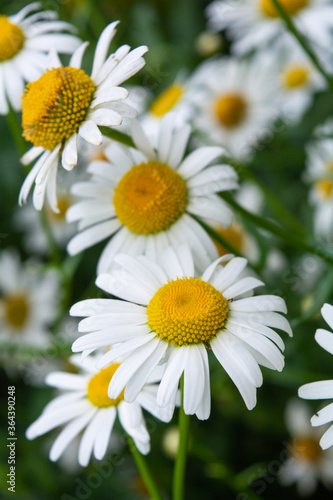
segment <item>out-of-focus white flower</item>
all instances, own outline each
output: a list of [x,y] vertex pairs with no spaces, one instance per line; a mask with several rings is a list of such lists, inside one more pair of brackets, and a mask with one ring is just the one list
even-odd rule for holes
[[0,340],[15,344],[40,345],[50,342],[49,329],[57,314],[59,301],[59,276],[55,271],[43,272],[36,266],[30,265],[26,267],[22,265],[17,254],[9,251],[3,251],[0,256],[0,323],[1,327]]
[[[275,47],[273,42],[286,31],[285,25],[271,0],[217,0],[208,6],[207,11],[210,26],[215,30],[227,29],[228,33],[233,41],[232,48],[235,53],[242,54],[249,52],[255,49],[267,50],[267,48],[274,51]],[[330,49],[332,41],[331,32],[333,25],[333,6],[330,0],[280,0],[281,4],[290,16],[298,29],[317,46]]]
[[307,167],[306,178],[311,184],[309,195],[310,202],[314,205],[314,230],[317,235],[326,239],[332,239],[333,223],[333,139],[323,139],[312,143],[306,148],[307,156]]
[[245,158],[262,137],[271,136],[270,128],[277,114],[274,104],[274,94],[275,90],[272,79],[266,70],[266,65],[263,69],[249,62],[225,57],[204,62],[199,66],[195,78],[197,86],[191,94],[192,103],[196,110],[193,119],[194,126],[197,131],[205,136],[213,143],[222,145],[236,158]]
[[0,114],[7,114],[9,110],[8,101],[13,109],[17,111],[21,110],[21,98],[26,82],[35,80],[43,74],[48,64],[46,53],[51,50],[55,50],[60,53],[71,53],[80,45],[80,40],[72,34],[60,33],[62,31],[74,31],[73,25],[62,21],[58,21],[56,12],[49,10],[30,14],[43,6],[40,2],[34,2],[22,8],[18,13],[11,16],[0,15]]
[[311,427],[310,422],[310,413],[309,408],[305,403],[298,400],[291,400],[286,407],[286,424],[291,436],[291,441],[288,447],[290,454],[290,460],[283,464],[279,472],[279,478],[282,484],[289,485],[296,483],[298,491],[301,496],[310,496],[315,491],[318,481],[322,481],[325,486],[329,487],[333,485],[332,469],[333,465],[333,449],[325,453],[319,445],[319,439],[318,430]]

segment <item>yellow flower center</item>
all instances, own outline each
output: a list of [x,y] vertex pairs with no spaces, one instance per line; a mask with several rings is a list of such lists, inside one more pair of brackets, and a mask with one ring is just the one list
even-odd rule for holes
[[292,443],[292,453],[296,459],[302,459],[308,462],[315,462],[319,460],[323,453],[323,451],[320,446],[318,441],[310,437],[306,437],[302,438],[295,438]]
[[283,73],[283,85],[288,89],[294,89],[302,86],[307,84],[309,79],[309,69],[301,65],[293,65],[295,66],[290,66],[285,69]]
[[153,234],[167,229],[184,213],[187,203],[187,190],[185,181],[180,175],[167,165],[162,163],[151,161],[133,167],[130,171],[126,173],[115,188],[113,202],[116,213],[119,221],[131,231],[137,234]]
[[25,40],[25,35],[20,27],[10,22],[6,16],[2,15],[0,17],[0,62],[6,61],[14,57],[22,48],[24,44]]
[[200,278],[181,278],[167,283],[158,290],[150,301],[147,308],[148,324],[158,337],[168,342],[179,346],[202,343],[208,344],[211,339],[224,327],[228,312],[228,302],[218,290]]
[[51,150],[75,133],[86,116],[95,91],[95,86],[90,77],[81,69],[69,67],[60,67],[48,70],[36,81],[28,83],[23,95],[22,125],[24,137],[36,146],[41,146],[47,150]]
[[124,398],[124,389],[121,393],[116,399],[110,399],[108,396],[108,388],[111,380],[115,372],[120,365],[117,363],[115,363],[101,370],[89,380],[87,388],[87,397],[92,404],[98,407],[103,408],[118,405]]
[[177,103],[183,94],[184,92],[183,86],[179,84],[174,84],[169,87],[160,94],[152,104],[150,108],[151,113],[152,113],[158,117],[162,116],[171,110]]
[[[239,252],[242,250],[244,241],[244,235],[242,230],[239,226],[233,225],[225,229],[221,227],[217,229],[217,232],[233,246],[233,248]],[[221,243],[215,241],[215,245],[218,251],[220,256],[226,255],[231,252],[225,248]]]
[[7,324],[12,328],[17,330],[22,328],[26,322],[28,318],[29,314],[29,304],[27,298],[24,294],[14,294],[12,295],[8,295],[3,298],[3,302],[4,318]]
[[[309,0],[280,0],[280,3],[284,9],[288,14],[292,16],[305,7],[308,6]],[[260,0],[260,9],[267,17],[276,18],[280,16],[272,0]]]
[[234,128],[241,124],[244,120],[246,116],[247,110],[247,104],[245,100],[241,95],[237,94],[225,94],[217,98],[214,103],[214,109],[217,117],[219,121],[224,127],[229,128]]
[[321,198],[325,199],[329,198],[332,194],[333,190],[333,179],[319,179],[315,184],[315,189]]

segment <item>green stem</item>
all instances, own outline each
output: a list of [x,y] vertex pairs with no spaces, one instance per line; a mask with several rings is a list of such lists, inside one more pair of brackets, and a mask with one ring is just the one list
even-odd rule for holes
[[310,253],[319,257],[328,263],[333,264],[333,257],[320,249],[319,247],[314,246],[299,238],[298,236],[279,226],[274,222],[249,212],[242,207],[233,199],[229,193],[220,193],[220,196],[233,208],[245,218],[257,226],[267,231],[281,239],[287,244],[301,251]]
[[126,134],[112,128],[107,127],[103,126],[99,126],[100,131],[103,135],[123,144],[127,146],[134,147],[136,147],[131,137]]
[[223,161],[235,168],[241,178],[249,180],[257,185],[264,195],[268,206],[269,206],[274,214],[292,231],[304,236],[305,234],[304,229],[302,225],[285,206],[280,200],[249,168],[230,158],[224,156]]
[[184,496],[184,490],[185,476],[187,456],[189,437],[189,430],[190,416],[185,414],[183,406],[184,396],[184,381],[182,376],[180,381],[181,397],[181,405],[179,411],[179,442],[177,455],[175,463],[173,479],[173,500],[183,500]]
[[8,125],[15,143],[18,150],[20,154],[21,155],[25,154],[28,148],[27,146],[27,142],[25,140],[22,135],[22,131],[21,126],[13,109],[9,106],[9,110],[6,116]]
[[326,80],[330,89],[333,90],[333,80],[332,76],[328,74],[322,66],[314,52],[308,43],[303,35],[298,31],[290,17],[284,8],[281,4],[279,0],[272,0],[273,3],[280,16],[283,20],[285,24],[288,29],[293,35],[297,40],[300,45],[310,58],[314,65]]
[[148,467],[145,459],[143,455],[138,451],[132,438],[128,434],[127,437],[129,448],[135,461],[142,478],[153,500],[164,500],[158,488]]

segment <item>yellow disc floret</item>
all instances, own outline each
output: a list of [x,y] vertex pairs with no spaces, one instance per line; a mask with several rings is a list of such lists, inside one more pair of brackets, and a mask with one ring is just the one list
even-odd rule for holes
[[150,301],[147,308],[148,324],[158,337],[168,342],[179,346],[202,343],[208,344],[211,339],[224,327],[228,312],[228,302],[218,290],[200,278],[181,278],[167,283],[157,291]]
[[27,297],[23,294],[19,293],[14,295],[15,294],[5,296],[2,300],[3,304],[3,311],[4,319],[10,328],[18,330],[22,328],[26,322],[28,318],[29,314],[29,305]]
[[324,199],[330,198],[333,192],[333,179],[319,179],[315,184],[315,189],[321,198]]
[[87,388],[87,397],[92,404],[98,407],[103,408],[118,405],[124,398],[124,391],[115,399],[110,399],[108,396],[108,388],[111,380],[115,372],[120,365],[117,363],[115,363],[101,370],[89,380]]
[[89,76],[81,69],[69,67],[59,67],[49,70],[37,80],[28,84],[23,95],[22,125],[24,137],[36,146],[41,146],[47,150],[51,150],[75,133],[86,116],[95,91],[95,85]]
[[245,100],[242,95],[236,94],[227,94],[219,96],[215,101],[214,104],[214,110],[219,122],[225,127],[231,129],[236,127],[240,125],[244,120],[246,116],[247,112],[247,104]]
[[22,48],[24,44],[25,40],[25,36],[21,28],[15,24],[11,23],[7,17],[1,14],[0,19],[0,62],[8,60],[14,57]]
[[283,84],[285,88],[289,89],[293,89],[301,87],[307,84],[309,80],[309,70],[305,66],[299,65],[293,65],[295,66],[290,66],[285,69],[283,73]]
[[296,458],[298,460],[302,460],[313,463],[317,462],[323,455],[323,451],[319,444],[317,440],[311,437],[300,437],[294,439],[292,443],[292,453]]
[[166,164],[153,161],[149,161],[133,167],[130,171],[126,173],[115,188],[113,202],[116,213],[119,221],[131,231],[137,234],[153,234],[167,229],[184,213],[187,203],[187,190],[185,181],[181,176]]
[[[308,5],[309,0],[280,0],[280,3],[286,12],[291,16],[295,14],[302,9]],[[272,0],[259,0],[259,4],[261,12],[266,16],[273,18],[279,17],[279,14]]]
[[183,86],[179,84],[174,84],[169,87],[163,92],[159,95],[150,107],[150,111],[156,116],[161,117],[172,109],[177,103],[183,94],[184,92]]

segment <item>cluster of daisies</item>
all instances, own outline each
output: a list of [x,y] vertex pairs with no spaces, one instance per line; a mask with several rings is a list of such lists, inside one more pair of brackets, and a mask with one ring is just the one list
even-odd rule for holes
[[[209,358],[215,356],[238,390],[248,410],[256,406],[256,391],[263,383],[261,366],[280,372],[284,366],[284,342],[276,330],[292,335],[283,298],[271,294],[253,295],[256,288],[265,285],[247,267],[247,259],[231,255],[213,241],[210,230],[218,228],[225,237],[251,248],[237,226],[233,226],[233,212],[219,194],[238,189],[238,176],[228,157],[248,159],[259,141],[273,130],[277,117],[298,122],[312,102],[313,93],[325,86],[323,79],[286,31],[271,0],[220,1],[208,6],[209,24],[216,30],[226,30],[231,39],[232,55],[205,60],[188,79],[179,77],[143,112],[137,110],[124,83],[144,66],[145,45],[132,50],[127,44],[108,55],[118,22],[109,23],[98,40],[90,74],[81,68],[87,42],[81,43],[70,24],[58,21],[53,12],[36,12],[40,4],[32,3],[12,17],[0,16],[0,114],[22,108],[23,135],[33,146],[21,159],[23,165],[33,164],[20,190],[19,203],[24,205],[33,189],[32,204],[16,214],[17,225],[26,231],[27,249],[44,254],[48,245],[40,229],[36,210],[41,210],[58,246],[66,246],[71,257],[96,244],[106,241],[98,261],[96,285],[106,297],[84,300],[73,305],[69,315],[82,318],[78,325],[79,335],[72,347],[74,354],[69,360],[77,372],[52,371],[45,382],[61,391],[26,432],[29,440],[63,425],[52,447],[49,458],[56,461],[79,436],[78,462],[86,467],[92,455],[101,460],[107,451],[116,416],[142,455],[151,448],[142,408],[166,423],[171,420],[175,407],[182,403],[185,413],[208,420],[211,409]],[[38,344],[47,338],[47,329],[55,320],[56,304],[59,300],[60,278],[56,273],[27,272],[13,253],[2,253],[0,261],[0,319],[4,336]],[[316,227],[321,235],[331,231],[333,211],[333,149],[330,140],[320,138],[308,147],[308,179],[314,184],[309,196],[315,205]],[[333,6],[324,0],[300,1],[283,0],[282,5],[295,20],[296,25],[319,45],[322,63],[329,68],[328,50]],[[333,398],[333,381],[304,385],[300,390],[300,398]],[[333,421],[333,409],[329,405],[311,419],[314,427]],[[318,329],[315,340],[333,355],[332,333]],[[128,145],[106,138],[107,130],[114,128],[127,133]],[[333,445],[333,426],[323,435],[320,444],[325,449]],[[325,304],[323,317],[333,328],[333,307]],[[259,49],[265,44],[277,55],[273,65],[271,54]],[[68,66],[63,66],[59,54],[70,54]],[[86,164],[86,169],[75,168],[80,161]]]

